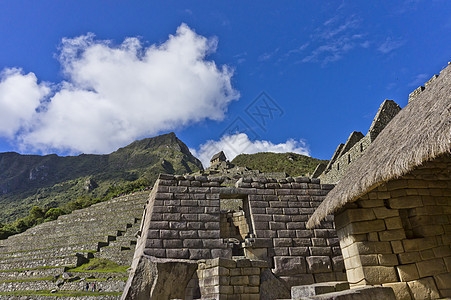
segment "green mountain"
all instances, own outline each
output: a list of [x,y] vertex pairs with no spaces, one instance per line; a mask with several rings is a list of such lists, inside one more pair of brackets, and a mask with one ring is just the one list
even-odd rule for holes
[[38,206],[42,208],[57,207],[81,197],[99,198],[107,195],[114,186],[123,186],[128,183],[137,181],[153,184],[159,173],[181,174],[202,170],[202,163],[191,154],[187,146],[176,137],[174,133],[159,136],[136,141],[127,146],[107,155],[100,155],[82,154],[78,156],[61,157],[54,154],[45,156],[33,155],[22,155],[14,152],[0,153],[0,222],[10,222],[27,215],[34,206]]
[[231,162],[237,166],[260,170],[262,172],[284,172],[291,176],[305,176],[310,173],[311,175],[318,164],[323,163],[327,164],[328,160],[321,160],[307,156],[293,153],[282,153],[260,152],[262,153],[250,154],[241,154],[235,157]]

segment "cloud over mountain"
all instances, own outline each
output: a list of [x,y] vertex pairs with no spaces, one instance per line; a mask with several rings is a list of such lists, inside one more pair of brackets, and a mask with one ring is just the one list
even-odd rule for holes
[[96,40],[93,34],[63,39],[59,55],[59,59],[66,80],[54,85],[51,92],[49,83],[39,83],[33,72],[26,74],[19,69],[5,69],[1,75],[0,82],[0,134],[16,141],[23,150],[38,150],[44,152],[55,150],[70,152],[101,153],[109,152],[138,138],[177,128],[207,119],[222,120],[229,103],[238,98],[239,94],[231,85],[232,70],[227,66],[217,66],[214,61],[207,60],[207,56],[216,50],[217,42],[216,38],[206,38],[197,34],[183,23],[163,44],[146,46],[137,38],[127,38],[118,46],[109,41]]
[[203,144],[196,150],[190,149],[193,154],[201,161],[204,167],[208,167],[210,164],[210,160],[213,155],[220,151],[224,151],[225,154],[228,160],[232,160],[241,153],[252,154],[260,152],[271,152],[280,153],[291,152],[310,156],[306,143],[301,140],[297,141],[293,139],[289,139],[284,143],[275,144],[269,141],[263,140],[250,140],[248,136],[244,133],[237,133],[232,135],[224,135],[218,140],[209,140]]

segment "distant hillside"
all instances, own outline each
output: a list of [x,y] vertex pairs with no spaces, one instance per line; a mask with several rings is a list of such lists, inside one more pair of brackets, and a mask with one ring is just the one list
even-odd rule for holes
[[22,155],[12,152],[0,153],[0,222],[9,222],[27,215],[33,206],[48,207],[56,207],[83,196],[100,197],[106,195],[112,186],[119,185],[141,178],[152,184],[160,173],[180,174],[202,170],[202,163],[190,153],[188,147],[176,137],[174,133],[163,135],[138,141],[107,155],[90,155],[84,154],[77,156],[60,157],[54,154],[45,156],[33,155]]
[[307,156],[293,153],[282,153],[260,152],[262,153],[250,154],[240,154],[232,160],[232,163],[238,166],[261,170],[261,172],[285,172],[291,176],[301,176],[313,173],[316,167],[320,163],[328,164],[328,160],[321,160]]

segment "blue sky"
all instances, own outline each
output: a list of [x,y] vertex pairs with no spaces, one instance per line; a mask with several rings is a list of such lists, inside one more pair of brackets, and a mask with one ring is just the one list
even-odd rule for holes
[[85,153],[107,153],[134,140],[172,131],[205,161],[212,152],[226,148],[232,157],[240,152],[275,151],[293,151],[328,160],[338,144],[345,141],[353,129],[366,133],[379,106],[384,99],[394,99],[402,108],[407,104],[408,94],[446,66],[451,54],[451,2],[445,0],[421,1],[294,1],[224,2],[202,1],[14,1],[0,2],[0,152],[11,151],[42,154],[55,152],[61,155]]

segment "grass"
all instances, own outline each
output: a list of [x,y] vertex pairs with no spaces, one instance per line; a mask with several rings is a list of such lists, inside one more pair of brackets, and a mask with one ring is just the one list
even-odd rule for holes
[[119,265],[113,261],[106,259],[94,258],[89,260],[89,262],[82,265],[76,268],[69,270],[75,272],[98,273],[127,273],[127,269],[131,266],[125,266]]
[[29,295],[52,296],[60,296],[62,297],[67,296],[75,297],[84,296],[119,296],[123,293],[121,292],[100,292],[78,291],[58,291],[55,293],[51,293],[51,290],[41,290],[37,291],[22,291],[4,292],[0,292],[0,295],[14,296]]
[[322,160],[294,153],[279,153],[262,152],[254,154],[240,154],[232,160],[232,163],[241,167],[246,167],[263,172],[284,172],[291,176],[305,176],[310,173],[311,174],[319,163],[327,163],[327,160]]
[[24,279],[8,280],[4,281],[0,281],[0,283],[4,283],[19,282],[30,282],[37,281],[52,280],[55,278],[53,277],[46,277],[42,278],[38,278]]
[[65,268],[69,268],[73,266],[56,266],[58,267],[52,266],[44,266],[42,267],[27,268],[19,269],[14,269],[0,270],[0,274],[2,272],[18,272],[32,270],[48,269]]

